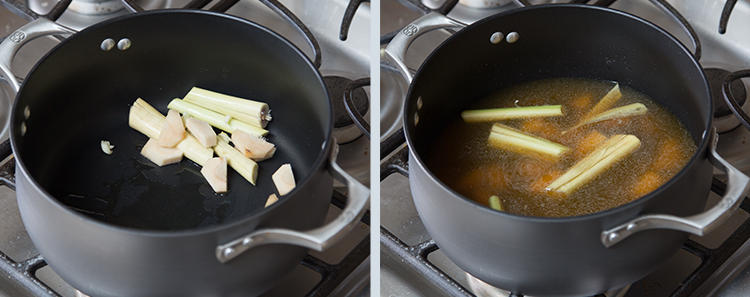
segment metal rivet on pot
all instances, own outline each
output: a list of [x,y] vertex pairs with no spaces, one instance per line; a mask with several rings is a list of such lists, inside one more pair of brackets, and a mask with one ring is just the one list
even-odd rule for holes
[[115,44],[115,42],[112,38],[108,38],[104,40],[103,40],[100,46],[100,48],[104,51],[108,51],[114,48]]
[[418,125],[419,119],[418,113],[415,113],[414,116],[414,124],[416,127],[417,123]]
[[422,96],[418,97],[416,104],[417,102],[417,109],[420,110],[421,110],[422,106],[423,106],[423,102],[421,97]]
[[118,41],[117,45],[118,49],[123,50],[127,50],[132,44],[132,43],[128,38],[124,38],[119,41]]
[[225,248],[223,252],[224,256],[228,256],[232,254],[234,251],[234,249],[230,248]]
[[242,242],[243,245],[246,245],[252,242],[252,239],[248,237],[249,238],[245,238]]
[[629,231],[632,231],[638,227],[637,223],[631,223],[625,228]]
[[506,40],[509,43],[515,43],[520,37],[520,35],[516,32],[512,32],[507,35]]
[[620,236],[616,233],[612,233],[608,235],[609,242],[610,241],[614,241]]
[[25,135],[27,130],[25,122],[22,122],[21,127],[21,136],[24,136]]
[[30,107],[28,106],[27,105],[24,109],[24,117],[25,119],[29,119],[30,115]]
[[490,42],[493,44],[497,44],[501,42],[503,40],[504,36],[505,35],[501,32],[496,32],[492,34],[490,38]]

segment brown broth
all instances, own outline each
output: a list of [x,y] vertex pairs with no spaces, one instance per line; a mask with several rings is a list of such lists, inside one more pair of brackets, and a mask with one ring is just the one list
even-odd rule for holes
[[[563,134],[561,132],[571,127],[614,86],[614,82],[575,78],[557,78],[524,83],[501,90],[473,103],[466,109],[473,109],[562,104],[564,116],[517,120],[500,121],[504,124],[570,147],[570,151],[558,161],[515,153],[489,145],[488,138],[493,123],[465,123],[459,115],[449,121],[436,138],[433,148],[425,157],[428,168],[444,183],[459,193],[483,205],[488,205],[488,197],[498,195],[505,211],[517,214],[542,217],[562,217],[583,215],[598,212],[628,203],[652,191],[670,179],[685,165],[696,150],[696,146],[688,131],[676,117],[664,107],[643,94],[621,85],[622,96],[613,107],[639,102],[647,106],[648,112],[644,115],[594,123]],[[584,156],[586,139],[593,140],[598,138],[588,134],[594,129],[607,137],[618,134],[632,134],[640,139],[642,145],[629,156],[586,185],[565,197],[548,193],[545,187]]]

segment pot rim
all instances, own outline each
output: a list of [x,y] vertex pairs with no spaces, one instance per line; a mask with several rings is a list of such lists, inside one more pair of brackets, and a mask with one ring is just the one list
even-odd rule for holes
[[[293,50],[297,55],[301,56],[307,65],[313,72],[322,88],[328,101],[328,122],[332,123],[325,129],[325,139],[316,159],[311,167],[313,174],[308,174],[298,181],[297,187],[286,195],[290,197],[298,194],[301,185],[307,184],[313,178],[314,172],[327,163],[334,141],[332,134],[333,128],[333,108],[330,102],[330,95],[324,83],[322,75],[309,58],[294,44],[276,32],[259,24],[240,17],[213,11],[185,9],[157,9],[122,15],[90,26],[76,33],[62,41],[46,53],[28,73],[27,77],[33,75],[38,65],[56,52],[58,48],[88,32],[121,20],[155,15],[172,14],[199,15],[209,15],[213,17],[223,18],[242,23],[247,26],[253,27],[278,39]],[[48,191],[38,184],[37,180],[28,173],[22,157],[16,154],[17,148],[16,140],[21,129],[14,123],[20,113],[16,111],[20,108],[18,99],[23,95],[26,79],[16,95],[11,111],[9,139],[17,167],[33,186],[44,194],[44,198],[50,201],[56,207],[75,216],[80,219],[101,228],[134,235],[156,237],[188,237],[209,234],[228,229],[233,229],[244,225],[260,216],[273,211],[290,199],[280,199],[275,203],[255,213],[247,215],[243,218],[233,221],[210,226],[170,231],[166,230],[147,230],[121,226],[94,219],[71,209],[55,198]]]
[[[615,213],[625,212],[633,208],[637,208],[661,193],[666,188],[675,183],[677,179],[686,174],[687,168],[692,167],[701,158],[705,158],[705,154],[708,147],[713,119],[710,115],[702,132],[701,140],[696,146],[696,151],[684,167],[668,181],[655,190],[632,201],[616,207],[594,213],[576,216],[562,217],[538,217],[522,215],[494,210],[465,197],[447,186],[430,171],[420,156],[412,149],[413,145],[410,129],[404,129],[405,138],[409,149],[410,163],[413,159],[427,174],[431,179],[435,180],[442,190],[446,191],[463,203],[480,211],[490,212],[499,215],[542,223],[568,223],[599,219],[610,216]],[[408,103],[417,99],[412,99],[413,86],[422,74],[425,65],[429,63],[435,55],[455,39],[476,27],[508,15],[530,10],[563,9],[584,9],[599,10],[633,20],[645,25],[660,33],[676,44],[685,53],[689,60],[699,71],[709,101],[711,101],[708,81],[702,67],[693,54],[685,45],[664,29],[646,20],[626,12],[610,8],[581,4],[562,3],[558,4],[544,4],[528,6],[510,10],[487,17],[473,23],[450,36],[428,55],[415,74],[409,87],[403,109],[402,120],[402,126],[409,127]],[[713,104],[708,104],[708,115],[713,114]],[[414,166],[409,166],[410,172]]]

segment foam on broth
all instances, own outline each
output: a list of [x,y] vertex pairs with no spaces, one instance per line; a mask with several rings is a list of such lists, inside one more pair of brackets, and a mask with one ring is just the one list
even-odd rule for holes
[[[592,124],[561,134],[573,126],[614,86],[615,82],[576,78],[557,78],[524,83],[501,90],[477,101],[465,109],[475,109],[562,104],[564,116],[529,119],[500,121],[504,124],[570,147],[570,151],[557,161],[539,157],[523,155],[494,147],[487,142],[492,123],[465,123],[458,112],[446,125],[436,139],[432,149],[425,156],[426,165],[441,181],[459,193],[486,206],[491,195],[498,195],[505,211],[523,215],[545,217],[560,217],[584,215],[616,207],[634,200],[652,191],[673,177],[685,165],[696,150],[696,146],[688,131],[671,112],[645,95],[625,86],[620,86],[622,96],[612,108],[638,102],[648,107],[646,115],[610,120]],[[561,173],[585,156],[583,147],[587,142],[587,137],[593,129],[608,137],[618,134],[632,134],[640,139],[642,145],[629,156],[586,185],[565,197],[551,194],[543,188],[555,179],[554,172]]]

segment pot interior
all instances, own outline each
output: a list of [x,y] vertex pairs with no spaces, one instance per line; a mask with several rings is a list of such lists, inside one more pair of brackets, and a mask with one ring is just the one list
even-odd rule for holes
[[[607,8],[575,5],[541,5],[511,11],[484,19],[460,31],[447,40],[431,54],[416,75],[407,98],[404,124],[411,149],[415,151],[417,161],[424,165],[423,158],[433,147],[434,140],[448,119],[455,117],[472,102],[498,90],[520,83],[549,78],[578,77],[618,82],[645,94],[666,107],[685,125],[698,147],[691,163],[707,148],[705,136],[711,124],[712,105],[708,86],[701,68],[690,52],[674,38],[659,28],[633,16]],[[490,43],[490,36],[496,32],[509,33],[516,32],[520,38],[514,43],[503,41],[497,44]],[[551,26],[544,20],[554,20],[560,26]]]
[[[31,179],[50,196],[79,212],[115,225],[148,230],[177,230],[201,228],[243,219],[261,212],[269,195],[277,192],[270,177],[281,164],[291,163],[298,185],[304,183],[312,172],[324,164],[331,131],[331,108],[326,90],[319,73],[304,55],[290,43],[269,30],[245,20],[217,13],[173,10],[132,14],[92,26],[64,41],[44,57],[34,68],[19,92],[12,116],[12,144],[18,163],[27,169]],[[183,96],[194,86],[240,97],[267,102],[272,110],[273,119],[267,128],[270,132],[267,138],[278,147],[273,158],[259,163],[257,186],[253,186],[232,169],[228,169],[228,194],[215,194],[200,173],[200,166],[184,158],[179,164],[158,167],[138,153],[148,138],[128,126],[128,112],[133,101],[141,97],[165,115],[170,100]],[[130,48],[105,51],[99,46],[107,37],[119,41],[126,38],[131,42]],[[112,155],[105,155],[100,148],[100,140],[109,140],[115,147]],[[292,192],[277,203],[282,203],[297,192]]]

